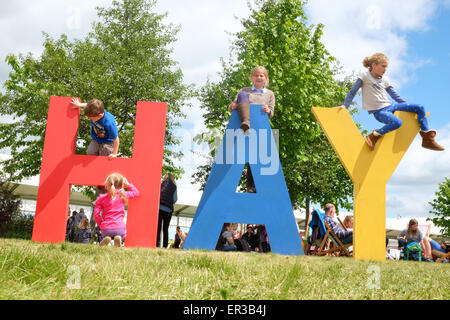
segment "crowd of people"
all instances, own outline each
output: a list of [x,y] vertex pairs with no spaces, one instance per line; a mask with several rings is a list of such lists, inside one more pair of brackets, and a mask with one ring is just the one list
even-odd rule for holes
[[238,230],[238,223],[225,223],[222,228],[216,246],[216,250],[223,251],[233,251],[256,252],[266,253],[271,251],[270,243],[265,225],[259,224],[246,224],[246,232],[242,232]]
[[90,243],[92,238],[96,239],[99,235],[97,230],[92,231],[90,221],[87,217],[85,213],[83,208],[80,208],[78,212],[75,210],[71,212],[69,207],[66,231],[66,241],[71,242],[86,243]]
[[[115,176],[114,178],[108,177],[110,182],[105,184],[107,192],[100,196],[102,201],[98,202],[94,211],[94,220],[92,225],[86,215],[83,208],[71,212],[69,207],[67,223],[66,241],[88,244],[94,242],[104,246],[114,241],[114,245],[120,247],[126,237],[126,228],[121,211],[126,200],[138,194],[137,190],[122,177]],[[221,251],[234,251],[267,253],[271,251],[269,238],[265,225],[259,224],[243,224],[245,231],[239,229],[239,223],[225,223],[221,229],[215,249]],[[173,204],[177,199],[175,182],[170,175],[166,175],[162,182],[161,192],[167,193],[165,197],[161,198],[160,214],[158,227],[157,246],[161,244],[160,232],[163,231],[163,248],[183,249],[188,233],[181,230],[180,226],[176,227],[174,242],[169,247],[168,240],[168,232]],[[411,219],[407,228],[400,232],[397,238],[399,248],[405,252],[409,245],[416,244],[420,246],[424,261],[431,262],[439,258],[432,254],[437,251],[447,255],[450,248],[449,244],[443,241],[439,242],[423,234],[419,229],[419,225],[417,219]],[[353,244],[353,215],[347,215],[342,223],[335,220],[336,207],[332,204],[327,204],[324,208],[324,220],[343,244]],[[110,193],[111,186],[115,184],[119,190],[123,189],[124,183],[133,190],[121,193],[124,198],[118,197],[113,200]],[[113,201],[119,201],[115,210],[110,209]],[[106,203],[109,208],[106,212],[100,208]],[[163,207],[163,203],[168,204],[171,212]],[[166,188],[167,185],[175,186],[175,188]],[[119,179],[119,182],[115,182],[110,179]],[[389,240],[386,236],[386,247]],[[168,203],[166,199],[172,199]],[[449,262],[445,258],[443,262]]]
[[[397,238],[398,242],[398,247],[401,251],[403,256],[407,259],[406,251],[410,245],[415,244],[415,248],[419,248],[419,253],[423,256],[422,261],[432,262],[438,260],[442,254],[448,254],[450,246],[444,241],[439,242],[422,233],[419,229],[419,225],[417,219],[411,219],[408,224],[407,228],[400,232]],[[346,216],[343,222],[335,220],[336,207],[332,204],[325,204],[324,209],[325,215],[323,216],[323,220],[343,245],[349,244],[353,244],[353,216],[350,215]],[[319,225],[311,221],[310,225],[312,229],[316,229],[308,236],[308,246],[306,252],[309,253],[311,246],[319,247],[323,240],[321,237],[319,230]],[[388,245],[389,239],[386,235],[386,248]],[[448,262],[448,260],[444,258],[443,262]],[[310,251],[316,254],[317,250]],[[438,256],[436,252],[441,253]]]
[[[417,219],[411,219],[408,224],[408,227],[401,232],[400,233],[397,238],[399,246],[402,250],[406,251],[411,244],[417,244],[420,246],[423,257],[422,261],[431,262],[436,260],[433,254],[433,251],[437,251],[445,254],[449,252],[449,245],[444,241],[438,242],[428,236],[423,234],[419,229],[419,225]],[[449,262],[445,258],[445,262]]]

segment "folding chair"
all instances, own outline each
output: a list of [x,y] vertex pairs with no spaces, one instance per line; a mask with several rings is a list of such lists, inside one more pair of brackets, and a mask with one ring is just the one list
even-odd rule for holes
[[319,247],[312,251],[319,256],[330,255],[335,255],[339,253],[343,253],[347,256],[353,255],[347,250],[353,243],[346,244],[344,245],[324,220],[325,215],[319,210],[315,209],[311,214],[311,221],[309,225],[313,232],[308,243],[307,250],[305,250],[305,254],[310,254],[310,248],[313,246]]
[[442,251],[432,250],[432,255],[440,258],[434,262],[438,262],[437,263],[441,262],[445,259],[450,260],[450,252],[446,253],[440,252]]
[[308,217],[308,219],[306,225],[305,232],[303,236],[302,238],[301,236],[302,246],[304,250],[307,248],[308,244],[309,237],[311,236],[310,228],[309,223],[310,225],[312,213],[310,213]]
[[[328,250],[323,250],[322,252],[325,254],[331,254],[340,252],[350,257],[353,254],[347,249],[354,243],[351,243],[343,244],[328,224],[324,221],[324,223],[327,229],[327,233],[328,237],[331,241],[331,242],[328,246]],[[320,249],[318,250],[321,251]]]
[[347,231],[347,229],[343,223],[338,216],[337,219],[342,228],[346,231]]
[[[310,214],[308,226],[308,231],[311,230],[310,234],[306,234],[308,241],[305,250],[305,254],[309,254],[316,255],[318,254],[317,250],[322,242],[326,233],[326,228],[323,222],[323,214],[320,210],[314,209]],[[310,249],[314,247],[313,251]]]
[[418,228],[420,232],[421,232],[424,237],[430,237],[431,228],[431,224],[418,224]]

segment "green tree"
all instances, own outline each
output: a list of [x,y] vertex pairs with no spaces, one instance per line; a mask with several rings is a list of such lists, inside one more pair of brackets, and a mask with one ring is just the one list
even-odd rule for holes
[[450,178],[445,178],[445,180],[439,185],[439,189],[435,194],[437,197],[430,202],[429,203],[433,209],[429,212],[436,216],[432,218],[427,219],[431,221],[437,226],[442,228],[441,234],[445,237],[449,237],[450,235]]
[[[261,65],[266,66],[271,81],[269,87],[274,91],[276,99],[275,113],[271,121],[272,128],[279,129],[279,148],[280,158],[293,207],[306,207],[308,213],[311,202],[322,205],[331,201],[338,206],[350,209],[352,205],[349,199],[352,194],[352,183],[319,126],[310,108],[314,106],[327,107],[341,105],[351,84],[348,80],[337,80],[340,71],[337,61],[328,52],[320,41],[324,26],[320,24],[316,26],[309,26],[303,9],[304,3],[299,0],[255,0],[255,8],[249,2],[250,16],[241,21],[244,30],[236,34],[229,60],[222,62],[221,80],[217,83],[208,82],[200,91],[200,99],[205,112],[204,116],[206,125],[209,130],[218,129],[223,132],[229,119],[228,106],[235,97],[240,88],[250,85],[250,72],[254,66]],[[199,167],[197,172],[193,175],[195,181],[205,185],[211,165],[207,164]],[[197,136],[197,142],[215,143],[217,136],[207,133]]]
[[6,231],[8,226],[11,222],[13,218],[16,214],[20,213],[21,200],[19,196],[15,192],[15,191],[19,185],[14,183],[8,182],[6,178],[1,177],[0,180],[0,235],[4,236],[3,235]]
[[[14,122],[0,124],[0,149],[7,148],[11,151],[12,159],[3,162],[4,170],[19,179],[39,174],[41,162],[49,100],[50,95],[80,97],[84,102],[95,97],[104,102],[106,109],[114,115],[118,124],[120,142],[119,155],[126,157],[132,156],[133,140],[137,101],[162,101],[168,104],[166,128],[164,160],[164,170],[169,170],[178,177],[183,173],[183,169],[174,165],[174,160],[181,157],[182,153],[173,151],[173,146],[179,144],[179,139],[172,133],[179,124],[178,119],[185,117],[180,107],[192,96],[192,86],[183,84],[183,74],[171,57],[171,44],[175,41],[179,28],[162,22],[166,15],[155,14],[152,10],[156,2],[149,0],[123,0],[113,2],[110,8],[97,8],[99,21],[94,23],[91,32],[83,39],[70,40],[63,34],[57,40],[44,33],[43,53],[38,59],[29,54],[9,55],[6,59],[12,70],[5,84],[6,92],[0,96],[0,115],[13,116]],[[90,140],[90,122],[83,116],[80,122],[76,153],[84,154]]]

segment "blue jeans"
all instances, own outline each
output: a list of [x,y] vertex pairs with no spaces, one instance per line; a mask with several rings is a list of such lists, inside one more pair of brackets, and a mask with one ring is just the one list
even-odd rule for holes
[[234,245],[227,244],[229,245],[225,245],[222,249],[222,251],[236,251],[237,249],[236,245],[232,244]]
[[353,241],[353,233],[349,235],[341,239],[340,239],[342,244],[346,244],[354,242]]
[[439,243],[432,239],[431,238],[430,245],[432,250],[434,250],[439,251],[443,253],[447,253],[441,246]]
[[375,112],[373,114],[376,119],[386,125],[381,128],[376,130],[379,134],[383,135],[391,131],[398,129],[402,124],[402,120],[394,115],[394,111],[403,111],[416,113],[418,118],[418,122],[422,131],[428,131],[429,128],[424,107],[420,105],[416,104],[401,103],[399,104],[391,105]]

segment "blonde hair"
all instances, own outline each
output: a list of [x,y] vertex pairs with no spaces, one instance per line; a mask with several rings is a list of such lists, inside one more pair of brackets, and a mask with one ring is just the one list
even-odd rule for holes
[[109,175],[105,181],[105,187],[110,196],[112,200],[116,200],[117,194],[118,192],[119,194],[120,198],[122,199],[124,203],[127,203],[127,197],[126,199],[124,188],[123,190],[124,185],[125,177],[118,173],[114,173],[110,175]]
[[269,77],[267,69],[263,66],[257,66],[253,68],[251,72],[251,76],[255,75],[257,72],[261,72],[265,75],[266,79],[265,84],[266,88],[269,84]]
[[353,222],[353,216],[351,215],[347,215],[344,220],[343,223],[343,224],[346,228],[350,228],[350,222]]
[[87,217],[83,217],[80,222],[78,226],[79,229],[90,229],[90,225],[89,220]]
[[385,62],[389,62],[389,60],[387,56],[385,54],[381,53],[375,53],[375,54],[365,57],[362,63],[364,67],[369,68],[370,72],[372,69],[372,64],[374,63],[378,65],[379,64]]

